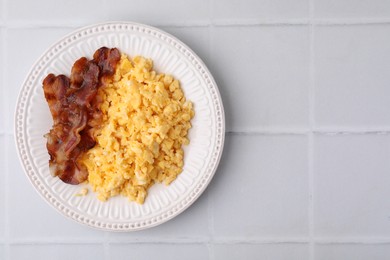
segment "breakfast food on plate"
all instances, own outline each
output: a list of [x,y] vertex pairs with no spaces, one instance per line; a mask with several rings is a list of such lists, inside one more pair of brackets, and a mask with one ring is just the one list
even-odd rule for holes
[[182,172],[184,155],[182,145],[190,143],[186,135],[191,127],[190,121],[194,115],[192,103],[187,101],[178,81],[169,75],[154,72],[152,60],[137,56],[131,59],[117,50],[103,47],[95,52],[93,60],[79,59],[73,66],[70,79],[63,75],[56,76],[49,74],[43,82],[45,96],[50,108],[54,122],[53,127],[47,135],[47,146],[50,157],[49,163],[52,174],[59,177],[66,183],[77,184],[87,180],[101,201],[120,194],[139,203],[143,203],[146,197],[148,188],[155,183],[164,183],[168,185]]
[[88,180],[94,191],[98,192],[98,198],[103,201],[116,194],[121,194],[139,203],[143,203],[147,193],[147,189],[155,182],[162,182],[169,184],[181,173],[183,165],[183,153],[182,144],[188,144],[187,133],[191,126],[190,121],[194,114],[191,102],[186,101],[178,81],[168,75],[158,74],[152,70],[153,65],[152,60],[138,56],[131,60],[123,54],[118,64],[116,72],[106,86],[98,90],[97,97],[103,101],[100,107],[103,117],[103,125],[96,132],[96,146],[85,153],[80,161],[88,168],[89,175]]
[[102,48],[95,52],[93,61],[83,57],[76,61],[72,68],[70,78],[64,75],[57,75],[50,74],[43,80],[43,90],[51,112],[53,120],[53,127],[46,136],[47,140],[47,147],[50,157],[49,166],[51,174],[70,184],[79,184],[87,179],[88,174],[84,166],[79,163],[78,159],[81,154],[91,148],[95,145],[93,134],[94,127],[98,127],[101,122],[102,117],[99,110],[100,100],[95,98],[98,88],[104,85],[105,78],[113,75],[117,64],[120,58],[120,52],[116,49]]
[[84,189],[81,189],[79,193],[75,194],[75,196],[86,196],[88,194],[89,190],[86,188],[82,188]]

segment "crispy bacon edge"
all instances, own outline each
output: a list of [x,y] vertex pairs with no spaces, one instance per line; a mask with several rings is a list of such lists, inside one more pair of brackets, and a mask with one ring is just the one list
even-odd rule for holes
[[50,171],[53,176],[57,176],[64,182],[70,184],[78,184],[84,182],[88,177],[88,173],[86,169],[78,160],[82,154],[94,147],[95,143],[93,133],[100,125],[102,120],[102,116],[99,108],[102,101],[97,99],[96,96],[98,89],[104,85],[107,78],[111,77],[115,72],[116,66],[120,59],[120,53],[118,49],[114,48],[110,49],[106,47],[102,47],[95,52],[93,61],[83,57],[76,61],[72,68],[70,78],[64,75],[59,75],[49,74],[43,81],[43,89],[53,120],[53,126],[49,133],[44,136],[47,138],[47,149],[50,156],[49,165]]

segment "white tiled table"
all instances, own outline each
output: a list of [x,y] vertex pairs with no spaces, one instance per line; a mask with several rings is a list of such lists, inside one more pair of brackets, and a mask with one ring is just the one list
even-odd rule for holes
[[[105,259],[198,259],[353,260],[390,260],[390,1],[386,0],[191,0],[151,1],[67,0],[0,0],[0,166],[0,259]],[[212,72],[219,86],[224,103],[227,123],[226,144],[220,167],[207,190],[194,205],[173,220],[153,229],[132,233],[112,233],[97,231],[68,220],[45,203],[31,187],[17,159],[13,138],[13,113],[17,96],[26,73],[41,53],[60,37],[84,25],[109,20],[130,20],[153,25],[172,33],[196,51]]]

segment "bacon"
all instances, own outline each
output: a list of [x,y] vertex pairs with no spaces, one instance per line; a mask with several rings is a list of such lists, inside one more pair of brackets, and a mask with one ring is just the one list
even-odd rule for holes
[[61,104],[66,96],[65,95],[70,84],[69,78],[64,75],[55,76],[54,74],[50,74],[43,80],[43,85],[45,97],[47,101],[52,115],[54,120],[57,120],[59,114],[61,109]]
[[99,81],[99,68],[97,64],[93,61],[89,61],[84,57],[75,62],[72,68],[71,78],[70,79],[71,83],[71,87],[69,92],[73,94],[68,97],[74,102],[81,106],[86,104],[88,109],[91,101],[95,96],[97,92]]
[[[110,49],[106,47],[102,47],[95,52],[93,56],[94,57],[93,61],[99,66],[100,72],[100,76],[99,87],[105,85],[108,78],[114,75],[116,66],[120,59],[120,53],[118,49],[114,48]],[[89,130],[90,135],[93,136],[93,130],[100,125],[100,123],[102,120],[103,116],[99,108],[103,101],[97,95],[92,101],[92,105],[90,110],[89,108],[89,116],[88,127],[92,130]]]
[[112,76],[115,72],[116,64],[119,62],[120,58],[120,53],[118,49],[114,48],[110,49],[106,47],[102,47],[95,52],[93,56],[94,60],[98,65],[100,69],[101,73],[101,76]]
[[106,78],[114,74],[116,66],[120,59],[120,53],[118,49],[110,49],[103,47],[95,52],[93,61],[83,57],[76,61],[72,67],[70,79],[64,75],[57,75],[49,74],[43,81],[43,90],[51,112],[53,120],[53,126],[49,133],[46,135],[48,152],[50,156],[49,167],[52,175],[57,176],[66,183],[73,184],[78,184],[86,180],[88,176],[87,170],[78,162],[78,158],[85,152],[94,147],[95,143],[93,136],[93,131],[101,122],[102,117],[99,108],[102,101],[97,99],[96,95],[99,87],[103,86]]

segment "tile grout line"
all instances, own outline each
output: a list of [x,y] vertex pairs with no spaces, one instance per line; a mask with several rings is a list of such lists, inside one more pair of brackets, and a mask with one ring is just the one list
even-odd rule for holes
[[[5,29],[1,27],[0,28],[0,47],[1,45],[0,54],[0,68],[5,68],[4,56],[6,51],[4,46],[5,42]],[[0,94],[1,96],[5,96],[5,78],[4,80],[5,74],[4,69],[0,69]],[[7,134],[5,133],[7,132],[5,122],[6,115],[3,114],[4,118],[0,118],[3,121],[0,126],[0,136],[4,136],[4,140],[5,139]],[[2,104],[0,108],[3,111],[5,111],[5,105],[2,101]],[[0,0],[0,7],[3,8],[3,1]]]
[[[86,26],[88,24],[94,24],[106,22],[110,21],[108,15],[100,22],[94,22],[88,23],[85,21],[78,21],[69,23],[64,21],[52,21],[48,22],[44,20],[42,21],[30,21],[18,20],[9,22],[8,25],[9,28],[17,28],[15,29],[24,28],[78,28]],[[179,23],[177,22],[170,22],[154,23],[152,22],[148,24],[155,27],[176,27],[180,28],[195,27],[209,27],[210,23],[199,21],[188,22],[184,21]]]
[[245,20],[235,19],[237,20],[222,19],[214,21],[214,25],[223,27],[228,26],[273,26],[271,25],[278,26],[295,26],[304,25],[311,26],[309,25],[326,26],[343,26],[366,25],[383,25],[390,24],[390,18],[354,18],[356,19],[340,18],[317,19],[313,17],[297,19],[292,18],[288,19],[243,19]]
[[[5,37],[4,28],[0,28],[0,47],[1,45],[0,54],[0,68],[4,68],[5,63],[3,60],[3,58],[5,54],[4,45],[5,41]],[[0,245],[3,244],[5,248],[6,238],[5,239],[6,226],[6,222],[5,217],[6,219],[7,211],[3,209],[0,213],[0,214],[2,218],[2,222],[0,224],[2,227],[4,231],[3,237],[0,238]],[[7,163],[7,151],[5,145],[7,141],[7,135],[4,134],[5,128],[4,123],[3,125],[0,129],[1,133],[0,134],[1,137],[5,137],[3,139],[4,142],[2,148],[1,148],[3,152],[5,158],[3,158]],[[5,181],[0,183],[0,198],[2,203],[4,203],[4,209],[6,209],[5,205],[6,197],[5,199],[6,194],[5,193],[6,185]],[[5,91],[5,88],[1,86],[5,86],[5,79],[4,81],[5,74],[3,70],[1,70],[0,73],[0,95],[5,96],[3,92]],[[7,166],[5,166],[3,172],[4,176],[6,175],[6,170]],[[0,7],[3,8],[3,1],[0,0]],[[4,112],[4,105],[3,103],[1,108]],[[2,256],[0,253],[1,258],[2,257],[3,257],[5,253],[4,251]],[[4,130],[2,129],[4,126]]]
[[[9,240],[10,236],[9,221],[9,179],[10,173],[9,175],[10,168],[8,163],[6,163],[5,170],[4,181],[4,205],[5,211],[4,209],[5,214],[4,219],[4,240],[5,238],[4,248],[5,260],[10,259],[10,247]],[[2,60],[2,67],[5,68],[8,60],[7,50],[8,46],[6,39],[8,36],[8,31],[6,26],[3,30],[2,49],[3,54],[2,55],[3,59]],[[9,148],[10,138],[9,134],[4,136],[5,143],[3,149],[5,149],[5,156],[4,154],[5,163],[9,161],[9,153],[7,152]],[[6,130],[10,123],[7,119],[10,111],[8,111],[8,100],[10,99],[5,99],[3,106],[3,110],[7,116],[5,120],[5,124]],[[3,86],[5,86],[8,79],[7,74],[3,72]],[[3,3],[4,10],[6,10],[7,4],[6,0],[4,0]],[[7,88],[3,87],[4,91],[3,95],[8,96],[7,92]],[[6,19],[6,16],[3,18]]]
[[[243,237],[215,238],[211,240],[207,237],[202,237],[187,239],[167,239],[162,236],[155,238],[153,237],[121,239],[117,240],[113,239],[107,243],[108,245],[127,244],[204,244],[218,244],[222,245],[249,244],[257,245],[274,244],[302,244],[306,245],[310,243],[310,239],[306,237],[293,237],[286,239],[282,239],[279,237],[265,237],[253,238]],[[30,238],[22,239],[13,239],[8,242],[9,245],[47,244],[48,245],[64,244],[68,245],[77,244],[87,244],[102,245],[102,239],[78,238]],[[361,244],[363,245],[390,244],[390,237],[348,237],[344,238],[332,237],[327,237],[325,238],[312,238],[313,242],[320,244]]]
[[285,129],[272,129],[268,130],[266,129],[255,131],[226,131],[225,134],[231,136],[237,136],[244,135],[242,136],[249,135],[247,136],[256,135],[307,135],[311,133],[321,135],[332,135],[330,136],[337,135],[389,135],[390,131],[384,128],[382,129],[371,130],[363,129],[317,129],[313,127],[308,128],[310,129],[300,129],[302,130],[297,129],[293,130]]
[[109,247],[108,238],[108,234],[107,231],[104,235],[104,242],[102,244],[103,248],[104,258],[105,260],[109,260],[110,259],[109,256]]
[[336,244],[334,245],[341,244],[346,244],[367,245],[373,245],[390,244],[390,238],[388,237],[384,237],[380,238],[380,237],[376,238],[370,237],[372,238],[356,237],[345,237],[341,238],[333,237],[335,238],[329,237],[326,237],[322,238],[316,238],[315,241],[318,244],[327,245]]
[[[4,214],[4,245],[5,259],[10,259],[9,254],[10,246],[9,239],[10,235],[9,222],[9,174],[10,168],[8,163],[6,163],[5,169],[4,180],[4,209],[5,207]],[[7,162],[9,161],[9,157],[7,152],[9,148],[10,137],[6,136],[4,139],[4,145],[3,149],[5,150],[4,160]]]
[[341,18],[321,19],[316,19],[312,16],[312,24],[319,26],[348,26],[359,25],[383,25],[390,24],[390,18],[354,18]]
[[[210,239],[209,237],[187,238],[189,239],[175,238],[165,238],[163,235],[158,237],[132,238],[124,239],[122,238],[118,240],[112,239],[107,243],[108,245],[125,244],[149,244],[147,243],[156,244],[203,244],[207,245],[214,244],[227,244],[231,245],[238,244],[307,244],[308,242],[307,238],[293,237],[286,239],[282,239],[277,237],[261,238],[235,237]],[[35,244],[47,244],[51,245],[60,244],[90,244],[101,245],[102,243],[101,239],[79,238],[78,239],[72,238],[45,238],[20,238],[12,240],[8,243],[12,245]]]
[[43,246],[52,245],[98,245],[102,246],[102,242],[96,241],[91,241],[83,239],[79,240],[59,240],[53,241],[49,239],[44,239],[30,238],[32,239],[13,241],[9,242],[10,245],[45,245]]
[[314,179],[314,131],[313,131],[315,124],[315,75],[314,52],[315,52],[314,45],[314,31],[315,25],[313,24],[314,16],[314,0],[309,0],[309,19],[310,23],[309,30],[309,119],[310,131],[308,137],[308,164],[309,186],[309,204],[308,208],[309,224],[309,259],[314,260],[315,258],[314,249],[315,251],[314,236],[314,186],[315,188]]
[[[153,23],[154,26],[161,26],[184,27],[182,28],[191,27],[206,27],[211,25],[217,27],[254,26],[309,26],[313,25],[322,26],[344,26],[367,25],[386,25],[390,24],[390,18],[366,18],[344,19],[340,18],[322,19],[315,19],[312,17],[309,19],[304,18],[302,19],[255,19],[239,20],[241,19],[232,20],[226,19],[214,20],[210,22],[199,21],[179,22]],[[50,21],[50,22],[43,20],[30,21],[24,20],[17,20],[9,22],[5,19],[2,25],[0,21],[0,26],[7,26],[10,28],[78,28],[85,25],[85,21],[78,21],[70,23],[63,21]],[[104,18],[108,21],[108,15]]]
[[[3,199],[4,207],[3,214],[3,223],[2,223],[4,230],[4,235],[3,239],[4,251],[3,253],[4,259],[9,259],[9,255],[8,232],[8,225],[7,221],[8,217],[8,205],[7,207],[8,202],[7,186],[8,181],[7,177],[8,173],[8,164],[6,163],[4,169],[4,178],[3,189],[4,195]],[[0,38],[2,48],[0,50],[2,59],[0,62],[0,67],[5,69],[6,65],[6,6],[6,0],[2,0],[0,5],[2,9],[2,16],[0,32],[1,37]],[[5,162],[9,161],[8,160],[7,145],[9,137],[5,134],[6,130],[6,125],[3,123],[4,131],[3,128],[1,136],[5,135],[4,136],[4,145],[3,143],[4,158]],[[6,89],[4,86],[6,85],[6,79],[5,81],[6,74],[3,69],[1,72],[2,78],[1,82],[0,82],[3,86],[3,91],[2,95],[6,97],[5,93]],[[2,105],[3,112],[7,106],[5,101]]]
[[272,135],[307,135],[309,132],[309,130],[297,130],[291,131],[279,129],[280,130],[272,130],[252,131],[225,131],[225,135],[228,136],[253,136]]
[[360,128],[315,128],[314,127],[313,132],[317,134],[328,135],[339,135],[354,134],[358,135],[363,134],[373,134],[377,135],[390,134],[390,130],[386,127],[383,128],[372,128],[370,129]]

